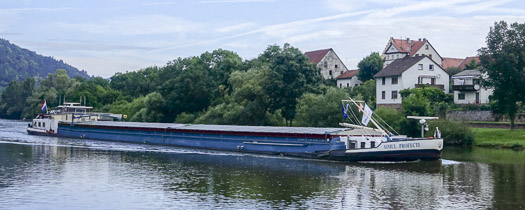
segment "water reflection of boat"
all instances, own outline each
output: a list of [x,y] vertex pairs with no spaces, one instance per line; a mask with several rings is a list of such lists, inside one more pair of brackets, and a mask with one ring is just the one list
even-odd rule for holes
[[[27,130],[29,134],[52,135],[63,137],[90,139],[176,146],[241,152],[290,156],[307,158],[346,161],[408,161],[421,159],[426,160],[440,159],[443,142],[437,129],[435,138],[411,138],[400,135],[395,135],[374,119],[366,104],[361,109],[363,115],[377,127],[376,129],[366,127],[367,122],[362,125],[350,125],[342,122],[343,128],[284,127],[255,126],[213,125],[179,124],[167,123],[146,123],[101,121],[102,115],[95,115],[90,113],[91,107],[76,107],[71,104],[60,108],[59,112],[42,119],[35,119]],[[342,102],[351,102],[356,106],[362,107],[364,103],[350,99]],[[345,115],[352,110],[347,108]],[[424,124],[426,118],[420,118]]]

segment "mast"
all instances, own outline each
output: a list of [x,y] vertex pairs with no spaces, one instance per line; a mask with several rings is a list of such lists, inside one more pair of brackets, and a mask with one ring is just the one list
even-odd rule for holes
[[[370,120],[379,131],[385,135],[387,135],[387,132],[380,126],[378,124],[372,117],[372,116],[367,115],[370,119]],[[356,102],[356,101],[349,97],[350,100],[342,100],[344,101],[348,101],[352,102],[355,106],[359,107],[359,106]],[[363,110],[363,114],[367,114],[364,112]],[[366,126],[365,124],[364,126]]]

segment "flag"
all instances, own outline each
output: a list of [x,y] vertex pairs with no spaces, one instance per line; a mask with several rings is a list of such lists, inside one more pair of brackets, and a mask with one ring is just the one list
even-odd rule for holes
[[42,104],[41,109],[43,111],[45,111],[47,108],[47,104],[45,98]]
[[344,119],[348,119],[346,118],[348,117],[346,111],[344,104],[342,106],[343,115]]
[[372,116],[373,112],[367,104],[366,103],[363,111],[362,125],[363,124],[365,127],[368,124]]

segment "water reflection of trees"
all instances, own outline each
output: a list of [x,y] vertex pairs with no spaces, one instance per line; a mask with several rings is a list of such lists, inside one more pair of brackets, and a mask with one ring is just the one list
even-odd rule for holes
[[[525,197],[525,169],[523,153],[510,153],[505,150],[471,150],[463,153],[459,152],[444,158],[461,160],[461,162],[426,161],[402,163],[347,163],[318,161],[268,156],[262,156],[194,150],[189,150],[179,153],[129,151],[129,152],[61,146],[6,144],[0,144],[0,190],[18,185],[31,185],[40,184],[53,179],[70,181],[75,176],[81,176],[87,181],[105,179],[97,183],[110,184],[109,193],[131,190],[140,195],[145,192],[158,194],[172,203],[187,202],[189,206],[224,207],[254,207],[303,208],[317,207],[322,208],[391,208],[400,209],[423,208],[490,208],[501,209],[522,208]],[[95,175],[104,177],[87,177]],[[89,187],[99,186],[95,183]],[[122,188],[120,191],[113,188]]]

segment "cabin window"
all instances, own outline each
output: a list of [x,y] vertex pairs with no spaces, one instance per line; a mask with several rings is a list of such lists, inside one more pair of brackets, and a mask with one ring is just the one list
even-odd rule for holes
[[434,64],[430,64],[429,66],[429,70],[432,71],[434,70],[433,65]]
[[459,93],[458,96],[458,100],[465,100],[465,94],[463,93]]
[[392,99],[397,99],[398,98],[397,93],[397,91],[392,91]]
[[393,77],[391,80],[391,84],[398,84],[398,77]]
[[367,144],[365,142],[361,142],[361,147],[359,148],[365,148],[365,144]]
[[374,148],[375,146],[375,141],[371,141],[371,148]]
[[386,97],[386,92],[384,91],[382,91],[382,99],[385,99]]
[[423,64],[418,64],[418,70],[423,70]]
[[385,85],[386,81],[384,76],[382,79],[382,85]]

